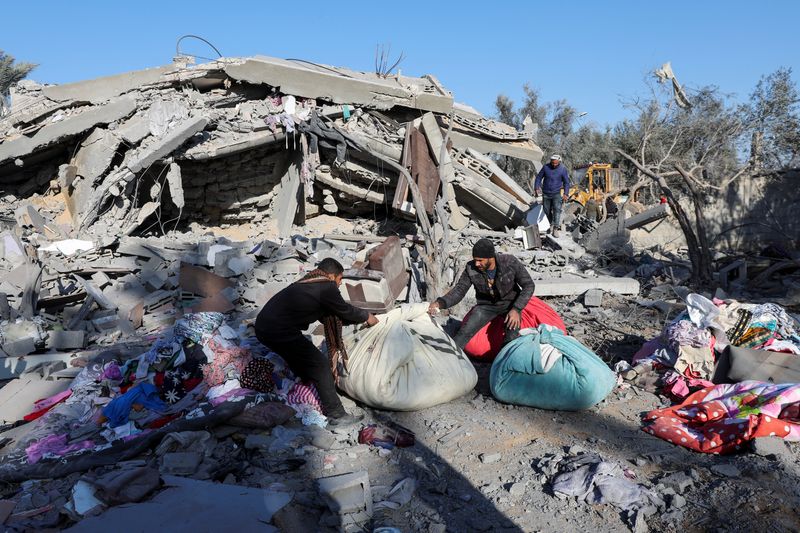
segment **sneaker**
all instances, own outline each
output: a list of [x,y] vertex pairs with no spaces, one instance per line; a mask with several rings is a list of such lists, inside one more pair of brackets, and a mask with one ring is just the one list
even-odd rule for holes
[[552,232],[552,237],[557,238],[558,238],[559,234],[559,230],[557,229],[553,229]]
[[342,427],[354,425],[360,422],[364,419],[364,414],[356,415],[350,414],[346,414],[339,417],[328,417],[328,425],[336,427]]

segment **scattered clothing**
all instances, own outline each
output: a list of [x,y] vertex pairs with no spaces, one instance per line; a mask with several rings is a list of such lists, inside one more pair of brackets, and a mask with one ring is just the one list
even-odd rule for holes
[[409,447],[415,445],[415,435],[411,431],[396,425],[388,426],[370,424],[360,430],[358,436],[358,443],[373,445],[386,449],[392,449],[395,447]]
[[49,435],[29,445],[26,449],[27,459],[29,464],[35,464],[45,457],[60,457],[72,452],[93,448],[95,444],[90,440],[85,440],[67,444],[68,434],[55,434]]
[[587,453],[563,460],[559,463],[560,471],[551,482],[554,493],[572,496],[589,504],[610,504],[622,510],[633,511],[650,507],[663,507],[663,502],[655,493],[641,485],[626,478],[621,466],[603,460],[598,454]]
[[143,382],[132,387],[124,394],[117,397],[104,407],[102,411],[103,415],[108,419],[109,426],[113,428],[127,423],[129,419],[130,413],[134,406],[139,405],[147,409],[158,412],[163,412],[167,407],[160,398],[158,391],[154,385],[149,383]]

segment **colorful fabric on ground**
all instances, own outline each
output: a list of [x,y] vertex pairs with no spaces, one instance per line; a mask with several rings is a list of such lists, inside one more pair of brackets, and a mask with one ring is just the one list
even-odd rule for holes
[[275,388],[272,375],[274,368],[273,364],[269,360],[263,359],[252,359],[242,373],[241,380],[240,380],[243,387],[264,393],[268,392],[272,392]]
[[24,421],[32,421],[38,419],[59,403],[64,401],[71,396],[72,390],[68,389],[48,398],[39,400],[34,405],[34,411],[23,417]]
[[313,385],[306,385],[302,383],[296,383],[287,396],[287,403],[290,405],[308,405],[312,407],[317,411],[322,412],[322,409],[318,393]]
[[214,352],[214,360],[210,363],[204,366],[202,370],[205,382],[211,387],[218,385],[230,379],[240,379],[242,373],[252,358],[252,355],[249,350],[234,345],[225,347],[214,339],[212,339],[208,342],[207,347]]
[[182,337],[196,343],[200,343],[204,337],[212,334],[215,330],[221,326],[224,320],[224,314],[215,312],[200,312],[186,315],[175,323],[174,330],[175,336]]
[[745,381],[740,383],[719,385],[703,389],[691,395],[681,404],[651,411],[644,416],[644,431],[667,441],[699,452],[721,454],[737,452],[747,442],[755,437],[776,436],[792,441],[800,441],[800,384],[785,384],[779,385],[756,381]]
[[57,435],[49,435],[29,445],[26,449],[27,458],[29,464],[34,464],[40,461],[43,457],[54,456],[59,457],[71,452],[92,448],[94,447],[94,442],[90,440],[79,441],[71,444],[67,444],[68,434],[61,434]]

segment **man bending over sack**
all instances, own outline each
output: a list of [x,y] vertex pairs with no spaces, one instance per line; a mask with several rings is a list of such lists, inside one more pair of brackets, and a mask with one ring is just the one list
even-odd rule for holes
[[493,243],[487,239],[481,239],[473,247],[473,260],[468,263],[458,281],[451,291],[430,304],[428,311],[432,314],[441,309],[447,309],[459,303],[464,297],[472,285],[475,289],[477,302],[453,339],[462,350],[477,332],[499,315],[504,315],[506,327],[505,344],[518,337],[521,321],[521,312],[534,294],[534,283],[526,269],[516,257],[506,254],[496,254]]
[[[370,327],[378,323],[378,319],[373,315],[346,302],[342,297],[338,288],[342,283],[343,265],[331,258],[326,258],[319,263],[316,269],[307,274],[303,278],[282,290],[269,300],[257,317],[255,325],[256,336],[260,342],[281,356],[295,375],[314,384],[319,394],[324,414],[328,417],[331,425],[337,426],[349,425],[357,422],[362,418],[347,414],[335,389],[335,380],[340,359],[346,361],[347,356],[342,339],[342,324],[366,323]],[[329,355],[328,359],[302,333],[315,321],[323,322]]]

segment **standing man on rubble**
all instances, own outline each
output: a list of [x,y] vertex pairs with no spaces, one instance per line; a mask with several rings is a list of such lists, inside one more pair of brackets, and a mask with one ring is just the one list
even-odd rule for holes
[[534,189],[536,197],[543,195],[543,209],[552,226],[552,237],[558,237],[562,208],[562,203],[567,201],[570,189],[569,175],[565,167],[561,163],[561,156],[553,153],[548,164],[542,167],[535,179]]
[[[345,302],[339,291],[344,271],[343,266],[333,258],[325,258],[318,264],[317,268],[270,299],[257,316],[255,330],[258,340],[284,359],[293,373],[302,379],[313,383],[319,395],[324,415],[329,418],[329,425],[344,426],[356,423],[364,417],[357,417],[346,412],[336,391],[335,381],[340,361],[346,362],[347,356],[342,340],[342,323],[353,324],[366,323],[370,328],[379,322],[374,315]],[[316,320],[323,323],[329,358],[302,334]]]
[[444,296],[439,298],[430,304],[429,313],[434,314],[440,309],[447,309],[457,304],[464,298],[470,287],[475,287],[477,302],[453,339],[462,351],[475,334],[496,317],[500,315],[505,315],[506,332],[504,343],[508,343],[518,337],[521,323],[521,313],[533,295],[534,291],[534,283],[527,270],[515,256],[506,254],[496,254],[493,243],[485,238],[480,240],[473,246],[473,260],[468,263],[455,286]]

